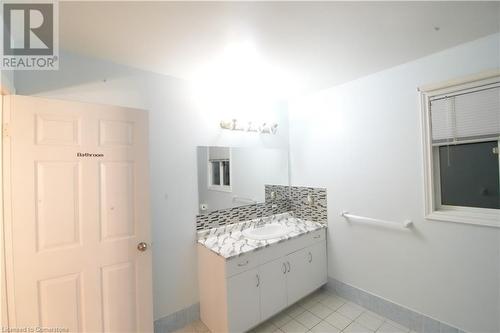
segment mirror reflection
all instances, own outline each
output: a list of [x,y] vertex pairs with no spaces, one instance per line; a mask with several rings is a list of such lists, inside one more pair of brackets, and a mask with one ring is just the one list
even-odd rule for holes
[[199,212],[201,214],[217,210],[264,202],[265,198],[265,184],[280,185],[289,185],[288,151],[283,149],[248,147],[229,147],[203,146],[197,148]]

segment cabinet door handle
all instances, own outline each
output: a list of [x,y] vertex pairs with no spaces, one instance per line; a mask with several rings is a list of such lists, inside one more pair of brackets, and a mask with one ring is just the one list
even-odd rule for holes
[[287,270],[286,264],[284,263],[282,264],[283,270],[283,274],[286,274]]
[[317,235],[312,238],[317,239],[321,237],[321,235]]
[[245,266],[250,262],[247,260],[243,263],[238,263],[238,266],[241,267]]
[[312,253],[310,251],[309,253],[309,263],[311,263],[313,259]]
[[260,279],[259,274],[256,274],[257,283],[256,286],[257,287],[261,286],[260,285]]
[[287,261],[288,269],[287,273],[288,272],[292,271],[291,270],[291,267],[290,262]]

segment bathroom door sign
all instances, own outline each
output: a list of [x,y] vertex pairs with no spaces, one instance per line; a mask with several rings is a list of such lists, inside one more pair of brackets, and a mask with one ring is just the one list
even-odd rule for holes
[[86,153],[78,152],[77,153],[77,157],[104,157],[104,154],[100,153],[90,153],[84,152]]

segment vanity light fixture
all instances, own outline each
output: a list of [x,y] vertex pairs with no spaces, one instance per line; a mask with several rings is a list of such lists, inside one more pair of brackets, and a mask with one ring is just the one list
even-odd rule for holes
[[254,123],[250,122],[244,125],[244,124],[236,119],[229,121],[221,121],[219,126],[223,129],[237,131],[256,132],[264,134],[276,134],[277,132],[278,124],[276,123],[266,124],[268,123],[263,123],[257,127]]

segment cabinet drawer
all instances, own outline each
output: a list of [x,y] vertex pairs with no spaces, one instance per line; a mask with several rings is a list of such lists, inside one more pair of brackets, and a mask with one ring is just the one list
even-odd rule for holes
[[240,256],[229,259],[226,263],[226,277],[229,277],[256,267],[261,264],[262,260],[262,250],[257,250],[257,251],[244,254]]
[[317,230],[306,235],[306,238],[312,243],[323,241],[326,239],[326,229],[319,229],[321,230]]
[[276,244],[271,245],[267,247],[253,252],[247,253],[237,257],[229,259],[226,263],[226,276],[228,277],[245,271],[254,268],[259,265],[276,259],[309,246],[318,242],[324,241],[326,237],[325,229],[320,229],[293,239]]
[[287,255],[288,254],[299,250],[312,245],[318,242],[324,241],[326,237],[325,230],[327,229],[320,229],[304,235],[302,235],[294,239],[287,240],[277,244],[274,244],[262,250],[261,263],[265,263]]
[[320,229],[304,235],[303,235],[289,241],[283,243],[284,245],[284,250],[287,252],[283,254],[285,255],[291,253],[312,245],[318,242],[324,241],[326,237],[325,233],[325,229]]

